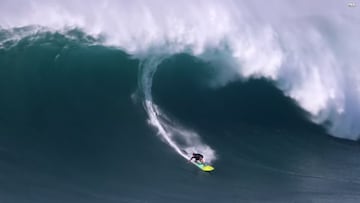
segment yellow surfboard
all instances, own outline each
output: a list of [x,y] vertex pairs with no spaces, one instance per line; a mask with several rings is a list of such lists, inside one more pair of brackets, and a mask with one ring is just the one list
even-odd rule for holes
[[195,164],[195,165],[199,167],[202,171],[209,172],[213,171],[215,168],[212,166],[205,163],[192,162]]

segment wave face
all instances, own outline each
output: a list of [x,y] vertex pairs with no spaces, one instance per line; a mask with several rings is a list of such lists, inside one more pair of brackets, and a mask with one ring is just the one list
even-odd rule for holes
[[[212,63],[219,68],[219,76],[212,82],[214,86],[221,86],[240,78],[266,78],[275,82],[278,88],[295,101],[306,111],[310,113],[312,122],[326,126],[330,134],[337,137],[355,140],[360,137],[360,127],[357,123],[360,118],[360,87],[359,60],[360,48],[354,44],[360,34],[358,7],[349,7],[346,3],[337,1],[319,1],[315,2],[299,1],[292,2],[277,0],[270,5],[261,1],[252,2],[244,1],[185,1],[181,3],[160,0],[148,1],[89,1],[85,2],[68,0],[62,1],[26,1],[17,0],[13,1],[1,1],[0,6],[0,26],[7,30],[12,40],[44,29],[64,32],[69,29],[78,28],[105,45],[118,47],[137,58],[144,59],[154,56],[162,57],[178,53],[187,53]],[[40,26],[20,35],[12,34],[12,28],[25,26]],[[4,37],[1,44],[5,43],[10,38]]]
[[[161,57],[157,55],[138,59],[116,48],[101,45],[99,40],[77,29],[58,32],[43,30],[34,33],[32,26],[0,32],[0,38],[4,42],[0,52],[0,191],[0,202],[43,202],[106,203],[129,202],[275,202],[358,202],[360,195],[359,143],[329,137],[321,126],[315,124],[306,117],[308,113],[276,86],[276,82],[263,78],[253,78],[226,83],[219,83],[219,77],[228,76],[218,66],[191,54],[178,54]],[[191,150],[201,151],[216,169],[212,174],[205,173],[184,160]]]

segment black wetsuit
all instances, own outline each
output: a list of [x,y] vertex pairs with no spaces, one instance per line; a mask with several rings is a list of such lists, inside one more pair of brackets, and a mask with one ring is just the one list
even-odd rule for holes
[[190,160],[195,159],[195,161],[201,161],[203,159],[203,155],[194,153]]

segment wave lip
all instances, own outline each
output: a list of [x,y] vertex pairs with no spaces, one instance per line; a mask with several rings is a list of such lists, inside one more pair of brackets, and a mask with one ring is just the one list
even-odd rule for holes
[[360,48],[354,44],[360,34],[359,22],[360,18],[356,8],[349,8],[346,3],[335,1],[319,1],[310,3],[301,1],[290,2],[278,0],[270,6],[261,2],[233,1],[185,1],[181,4],[171,1],[158,0],[129,2],[125,1],[90,1],[85,4],[80,1],[26,1],[16,0],[11,2],[5,1],[0,2],[0,26],[6,29],[32,25],[38,25],[54,30],[77,28],[94,37],[104,39],[103,44],[120,48],[142,60],[149,58],[153,55],[166,56],[178,53],[187,53],[218,65],[223,73],[217,80],[222,81],[213,84],[225,84],[229,81],[241,78],[262,77],[275,81],[279,89],[294,100],[305,110],[310,113],[312,122],[324,125],[333,136],[355,140],[360,138],[360,126],[356,124],[360,118],[360,86],[359,60]]

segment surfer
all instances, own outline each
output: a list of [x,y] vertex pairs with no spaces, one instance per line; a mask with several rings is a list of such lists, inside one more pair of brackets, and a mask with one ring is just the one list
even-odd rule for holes
[[191,158],[190,159],[191,162],[193,158],[194,160],[195,158],[195,162],[200,163],[198,162],[203,163],[204,163],[203,155],[198,153],[193,153]]

